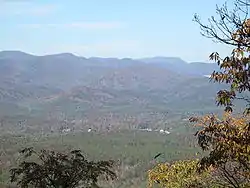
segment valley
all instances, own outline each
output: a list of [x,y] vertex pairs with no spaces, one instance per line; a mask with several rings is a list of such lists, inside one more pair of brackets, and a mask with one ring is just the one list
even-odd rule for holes
[[[178,159],[191,158],[198,152],[193,135],[197,128],[192,127],[188,120],[192,116],[219,112],[223,109],[215,106],[215,96],[218,90],[225,86],[210,82],[206,75],[217,65],[202,63],[188,63],[178,58],[159,57],[142,59],[90,58],[79,57],[72,54],[61,54],[42,56],[36,56],[16,51],[2,51],[0,55],[0,128],[2,172],[1,178],[3,182],[8,181],[8,169],[15,165],[18,150],[25,147],[43,148],[64,151],[71,149],[82,149],[90,159],[96,160],[112,158],[116,161],[119,180],[111,187],[146,187],[146,171],[159,161],[170,161]],[[160,152],[165,154],[154,162],[153,157]]]

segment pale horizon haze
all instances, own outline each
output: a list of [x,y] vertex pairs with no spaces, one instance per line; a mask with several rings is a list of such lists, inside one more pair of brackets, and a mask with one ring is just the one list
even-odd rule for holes
[[220,5],[225,1],[219,0],[202,1],[200,0],[188,0],[190,1],[178,0],[173,1],[167,0],[128,0],[124,1],[120,0],[73,0],[71,1],[61,0],[0,0],[0,20],[2,24],[0,32],[0,51],[9,50],[18,50],[36,55],[40,55],[60,53],[72,53],[79,56],[90,57],[96,56],[100,57],[137,58],[157,56],[179,57],[188,62],[201,61],[207,61],[210,53],[217,51],[223,56],[229,53],[230,48],[224,45],[215,43],[210,39],[205,38],[201,36],[198,24],[193,21],[194,14],[197,13],[206,24],[209,17],[215,15],[216,4]]

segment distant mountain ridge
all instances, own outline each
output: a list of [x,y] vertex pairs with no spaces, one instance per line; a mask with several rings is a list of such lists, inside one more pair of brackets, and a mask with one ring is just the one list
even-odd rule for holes
[[147,58],[134,59],[130,58],[109,58],[93,57],[87,58],[75,55],[71,53],[67,53],[55,54],[39,56],[31,55],[24,52],[18,51],[0,51],[0,59],[7,58],[18,58],[24,60],[35,58],[49,58],[53,59],[60,60],[76,61],[94,66],[95,65],[109,67],[122,67],[134,65],[135,63],[140,64],[146,63],[147,64],[152,64],[159,67],[163,68],[167,68],[167,69],[178,73],[191,75],[195,76],[210,75],[214,70],[218,70],[219,66],[215,63],[193,62],[188,63],[180,58],[176,57],[167,57],[159,56]]
[[140,59],[140,61],[156,65],[160,67],[168,68],[168,69],[182,74],[186,74],[196,76],[210,75],[214,70],[219,70],[218,64],[214,63],[194,62],[192,62],[188,63],[181,59],[177,57],[154,57],[152,58],[148,58]]
[[37,56],[18,51],[2,51],[0,54],[0,93],[2,100],[7,99],[12,101],[15,97],[21,100],[34,97],[37,98],[43,98],[50,94],[60,93],[64,91],[68,91],[75,87],[80,87],[84,86],[99,89],[132,90],[150,91],[171,89],[184,81],[195,78],[206,82],[205,76],[211,74],[213,70],[218,69],[217,64],[207,63],[188,63],[177,57],[158,57],[139,59],[121,58],[123,59],[113,58],[103,58],[95,57],[89,58],[79,57],[69,53],[54,54],[52,55]]
[[146,114],[169,112],[169,118],[173,118],[175,114],[191,112],[212,111],[216,109],[215,100],[215,96],[217,92],[223,85],[211,83],[206,76],[212,73],[214,69],[218,69],[217,64],[210,63],[188,63],[179,58],[171,57],[157,57],[140,59],[122,58],[104,58],[94,57],[88,58],[76,56],[70,53],[65,53],[40,56],[31,55],[23,52],[15,51],[2,51],[0,54],[0,118],[10,117],[11,122],[17,117],[25,117],[25,119],[32,119],[37,123],[38,118],[41,125],[45,121],[50,125],[48,117],[58,118],[57,119],[69,117],[73,119],[80,119],[84,116],[85,119],[110,116],[106,114],[118,114],[121,119],[130,117],[140,121],[151,118]]

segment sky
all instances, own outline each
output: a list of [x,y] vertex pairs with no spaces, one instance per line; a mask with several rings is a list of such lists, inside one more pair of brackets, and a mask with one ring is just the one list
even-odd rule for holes
[[222,4],[225,0],[70,0],[0,0],[0,20],[1,24],[0,35],[0,51],[5,50],[18,50],[36,55],[40,55],[62,53],[72,53],[79,56],[90,57],[96,56],[101,57],[136,58],[158,56],[179,57],[189,62],[194,61],[207,61],[209,56],[212,52],[217,51],[223,55],[229,54],[229,47],[221,44],[216,44],[212,40],[201,36],[198,24],[193,21],[194,14],[197,13],[205,23],[210,16],[215,15],[216,4]]

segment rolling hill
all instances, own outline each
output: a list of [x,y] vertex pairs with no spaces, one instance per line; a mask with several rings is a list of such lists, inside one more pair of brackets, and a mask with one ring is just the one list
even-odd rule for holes
[[[121,59],[113,58],[101,58],[95,57],[89,58],[79,57],[69,53],[41,56],[36,56],[17,51],[4,51],[0,53],[0,103],[1,119],[9,117],[9,119],[19,121],[21,113],[21,119],[28,119],[29,125],[38,128],[47,124],[59,124],[60,120],[68,119],[80,121],[92,119],[88,123],[94,124],[98,121],[102,122],[104,117],[106,118],[108,114],[114,114],[109,123],[122,124],[130,118],[142,121],[153,119],[147,114],[154,113],[169,113],[165,118],[170,119],[178,115],[179,117],[183,114],[203,112],[207,111],[211,112],[215,110],[214,99],[216,92],[223,86],[211,83],[204,75],[210,74],[216,68],[217,64],[199,63],[187,63],[179,58],[165,57],[158,57],[139,59],[135,59],[125,58]],[[100,116],[100,120],[93,119],[93,116]],[[160,119],[153,116],[157,121]],[[77,126],[86,126],[82,124]]]

